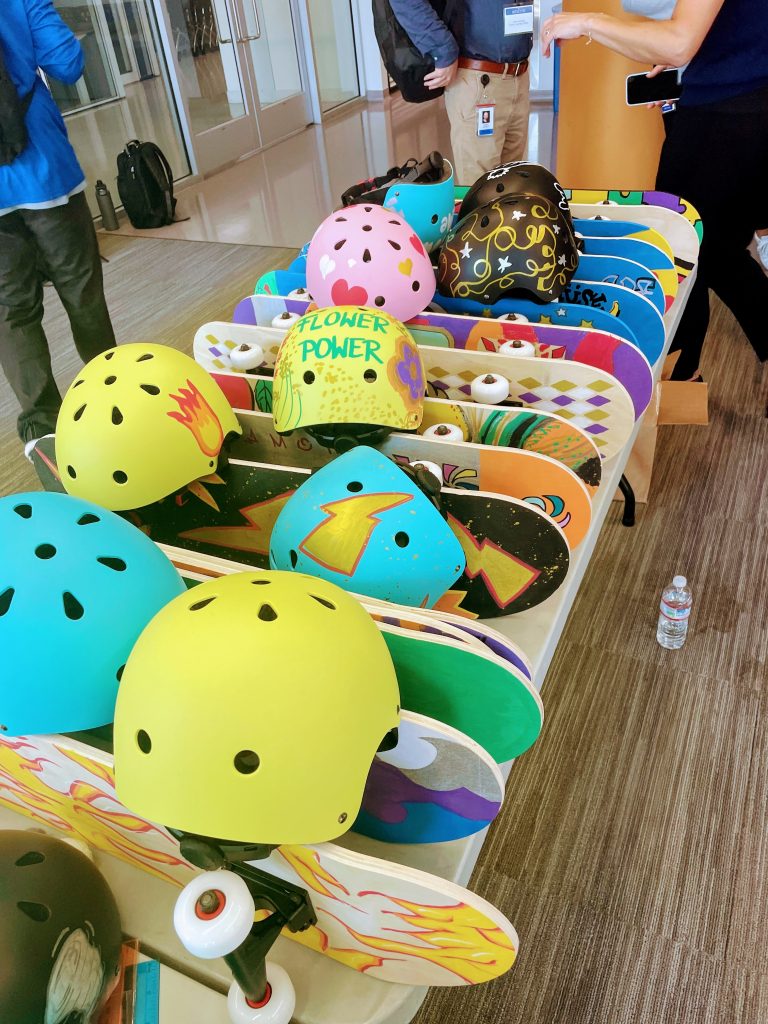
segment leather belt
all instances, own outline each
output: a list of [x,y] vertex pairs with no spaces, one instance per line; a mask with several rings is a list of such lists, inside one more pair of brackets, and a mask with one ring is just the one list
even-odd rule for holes
[[461,68],[494,74],[506,74],[516,77],[523,74],[528,70],[529,62],[527,59],[520,62],[507,64],[462,57],[458,59],[458,66]]

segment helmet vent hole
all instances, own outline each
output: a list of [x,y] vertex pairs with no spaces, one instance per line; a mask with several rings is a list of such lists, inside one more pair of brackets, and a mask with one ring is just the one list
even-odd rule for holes
[[431,218],[431,223],[434,224],[438,223],[438,219],[439,219],[437,214],[433,214]]
[[48,921],[50,917],[50,909],[43,904],[24,901],[19,901],[16,906],[28,917],[32,920],[38,923],[44,923]]
[[91,513],[84,513],[77,521],[77,525],[88,525],[94,523],[96,523],[100,521],[99,517]]
[[399,251],[401,250],[401,245],[397,242],[390,239],[388,239],[388,241],[390,245],[394,250]]
[[482,227],[487,227],[490,221],[489,220],[489,216],[485,215],[481,218],[480,225]]
[[80,386],[83,382],[82,378],[79,380],[75,381],[73,385],[72,386],[73,390],[76,387]]
[[121,572],[126,571],[127,565],[123,559],[117,557],[103,556],[97,558],[97,562],[114,571]]
[[358,481],[352,481],[347,484],[347,490],[352,493],[358,493],[363,490],[363,484]]
[[505,191],[505,187],[503,183],[499,182],[496,186],[496,192],[500,194],[504,192]]
[[9,611],[15,592],[15,588],[8,588],[0,594],[0,616],[4,616]]
[[143,729],[139,729],[136,734],[136,743],[142,753],[149,754],[152,748],[152,742],[148,733]]
[[420,289],[420,282],[415,280],[412,284],[412,290],[417,293]]
[[156,396],[160,394],[160,388],[155,385],[147,384],[141,384],[140,388],[147,393],[153,396]]
[[113,375],[109,375],[104,381],[105,385],[111,385],[116,382],[117,378]]
[[382,296],[377,296],[374,301],[376,306],[380,307],[384,305],[385,303],[385,298]]
[[154,357],[152,353],[145,353],[138,357],[136,361],[139,362],[150,360]]
[[69,592],[63,592],[63,603],[65,615],[71,620],[76,621],[83,617],[84,609],[80,602]]
[[338,251],[339,250],[345,245],[347,240],[343,239],[334,244],[334,250]]
[[86,404],[81,405],[75,412],[73,417],[74,421],[79,421],[83,414],[86,408]]
[[104,354],[105,361],[106,360],[111,360],[114,355],[114,350],[112,350]]
[[339,815],[338,820],[339,824],[343,824],[347,821],[348,816],[346,812],[343,812]]
[[125,667],[125,664],[122,664],[117,670],[115,674],[116,676],[116,681],[121,682]]
[[297,565],[298,561],[298,557],[297,553],[295,549],[291,549],[289,553],[290,563],[292,568],[295,569]]
[[71,479],[76,479],[76,474],[77,476],[75,469],[71,465],[67,465],[67,472]]
[[128,478],[127,474],[121,470],[116,470],[113,474],[113,478],[115,482],[119,484],[123,484],[127,482]]
[[341,216],[339,216],[335,218],[336,223],[337,222],[346,222],[348,218]]
[[409,535],[403,531],[399,531],[395,536],[395,542],[398,547],[403,548],[407,547],[409,545],[410,541]]
[[364,206],[364,208],[365,212],[369,213],[372,211],[372,207],[370,206]]
[[32,506],[26,503],[24,503],[14,507],[14,512],[22,518],[26,519],[30,519],[32,515]]
[[277,613],[271,605],[267,603],[261,605],[258,612],[258,618],[263,621],[270,622],[275,621],[278,617]]
[[317,595],[311,595],[314,600],[323,606],[330,610],[336,610],[336,605],[330,601]]
[[196,602],[189,606],[189,611],[197,611],[203,609],[216,599],[214,596]]
[[401,226],[401,222],[397,220],[393,219],[390,219],[388,223],[398,226]]
[[368,232],[372,231],[372,225],[368,224],[364,224],[366,225],[363,225],[362,230]]
[[114,425],[120,425],[123,421],[124,418],[119,408],[117,407],[113,407],[111,415],[111,420]]
[[315,380],[315,374],[311,371],[306,371],[303,375],[303,380],[307,385],[311,385]]
[[362,256],[363,263],[367,263],[371,262],[372,257],[369,249],[365,249]]
[[52,558],[56,555],[56,549],[53,545],[45,543],[37,546],[35,552],[36,557],[45,560]]
[[15,863],[15,866],[19,867],[23,867],[40,864],[45,861],[45,855],[37,851],[29,851],[21,856]]
[[257,771],[260,765],[260,759],[256,751],[244,749],[237,753],[233,759],[234,767],[239,774],[250,775]]
[[371,369],[366,369],[363,375],[363,378],[366,382],[371,383],[375,382],[377,379],[377,374],[375,370]]
[[251,581],[252,585],[269,585],[271,581],[267,579],[255,579]]

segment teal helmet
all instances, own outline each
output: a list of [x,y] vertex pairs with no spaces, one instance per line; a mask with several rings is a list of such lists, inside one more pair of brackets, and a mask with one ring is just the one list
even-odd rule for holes
[[[405,605],[431,607],[462,574],[466,561],[461,545],[436,507],[411,474],[374,449],[362,446],[352,449],[313,474],[288,501],[275,522],[270,542],[270,563],[272,568],[297,571],[324,578],[345,590]],[[429,473],[430,484],[437,493],[439,482]]]
[[0,729],[7,735],[72,732],[112,723],[118,685],[124,664],[139,634],[158,610],[186,588],[172,563],[146,535],[118,515],[78,498],[59,493],[34,492],[0,498]]

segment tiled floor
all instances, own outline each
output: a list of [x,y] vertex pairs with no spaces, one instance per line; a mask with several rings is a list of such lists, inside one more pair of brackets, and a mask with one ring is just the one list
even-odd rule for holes
[[[324,126],[314,126],[200,183],[180,189],[177,216],[190,219],[150,232],[134,230],[125,220],[120,233],[167,238],[260,245],[301,247],[311,236],[320,221],[339,205],[341,193],[351,184],[378,173],[413,156],[421,158],[434,149],[450,156],[448,123],[442,100],[422,105],[408,105],[398,99],[375,103],[367,102],[343,112]],[[551,165],[554,117],[551,109],[545,108],[531,112],[529,158]]]

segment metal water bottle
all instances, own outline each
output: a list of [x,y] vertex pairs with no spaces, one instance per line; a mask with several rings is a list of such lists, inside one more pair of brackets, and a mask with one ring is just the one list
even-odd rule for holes
[[109,190],[103,181],[99,179],[96,183],[95,190],[97,202],[101,215],[103,229],[110,231],[117,230],[119,225],[113,201]]

